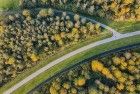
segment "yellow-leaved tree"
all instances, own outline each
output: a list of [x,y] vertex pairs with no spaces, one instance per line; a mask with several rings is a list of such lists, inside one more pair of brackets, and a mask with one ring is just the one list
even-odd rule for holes
[[4,27],[0,25],[0,32],[1,34],[4,30]]
[[104,66],[103,65],[100,61],[96,60],[93,60],[91,64],[92,70],[95,71],[102,71]]
[[63,45],[64,44],[60,34],[55,34],[54,37],[56,41],[57,41],[59,45]]
[[111,74],[110,70],[103,65],[102,62],[101,62],[97,60],[93,60],[91,64],[91,67],[93,71],[102,73],[104,75],[108,78],[113,79],[113,75]]
[[137,19],[139,19],[140,21],[140,7],[136,9],[135,10],[135,11]]
[[78,33],[78,29],[77,28],[73,28],[72,31],[72,36],[73,36]]
[[134,0],[123,0],[123,3],[126,4],[130,4],[134,2]]
[[31,56],[30,57],[33,62],[35,62],[39,60],[39,57],[35,54],[31,54]]
[[110,7],[112,10],[116,8],[117,4],[115,1],[111,3]]
[[26,9],[24,11],[23,9],[22,15],[26,17],[31,16],[31,14],[30,10]]
[[84,86],[86,82],[86,81],[85,77],[80,77],[76,79],[75,80],[75,85],[78,86]]
[[58,94],[57,90],[55,88],[51,86],[50,89],[50,94]]
[[11,57],[10,57],[6,63],[7,64],[14,64],[15,62],[15,58]]

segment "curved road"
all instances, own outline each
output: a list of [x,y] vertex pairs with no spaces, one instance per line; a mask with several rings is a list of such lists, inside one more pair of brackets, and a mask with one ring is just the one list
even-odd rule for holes
[[[40,74],[52,67],[57,64],[77,54],[89,49],[97,46],[103,44],[116,40],[132,36],[139,35],[140,35],[140,31],[133,32],[124,34],[121,34],[116,31],[113,29],[105,25],[100,23],[102,25],[101,26],[107,29],[112,32],[113,36],[109,38],[99,41],[95,42],[83,47],[69,53],[51,62],[45,66],[33,73],[24,79],[13,86],[2,94],[10,94],[17,89],[31,80],[36,77]],[[99,22],[96,21],[89,18],[86,18],[92,22],[97,23],[99,23]],[[73,13],[67,12],[71,14]],[[85,18],[87,17],[81,16]],[[61,10],[60,12],[62,12]]]

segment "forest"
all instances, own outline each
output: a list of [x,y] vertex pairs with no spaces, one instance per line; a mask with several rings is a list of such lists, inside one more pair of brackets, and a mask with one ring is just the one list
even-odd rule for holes
[[135,20],[140,21],[140,1],[138,0],[20,0],[20,7],[23,8],[31,8],[48,7],[48,6],[53,7],[59,9],[61,9],[71,11],[77,13],[81,13],[90,15],[94,15],[99,16],[103,18],[106,18],[117,21],[131,20]]
[[40,58],[41,58],[40,54],[44,53],[47,57],[51,56],[57,53],[57,49],[62,50],[67,47],[69,47],[87,39],[98,37],[104,30],[100,25],[101,24],[96,24],[89,21],[85,18],[81,18],[78,14],[73,15],[69,15],[65,12],[59,13],[50,8],[42,8],[42,9],[34,11],[33,11],[26,9],[21,12],[23,13],[10,14],[3,20],[1,21],[0,26],[0,73],[1,71],[0,80],[0,84],[1,86],[9,81],[14,78],[23,71],[28,68],[30,68],[40,62]]
[[87,61],[84,62],[78,66],[76,66],[68,70],[63,72],[60,74],[45,82],[40,86],[30,93],[31,94],[139,94],[140,92],[140,55],[139,51],[134,51],[128,50],[130,51],[125,51],[119,52],[103,57],[98,57],[94,59]]

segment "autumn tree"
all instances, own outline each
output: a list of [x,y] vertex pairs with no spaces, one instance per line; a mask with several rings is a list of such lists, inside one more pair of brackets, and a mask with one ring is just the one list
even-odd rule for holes
[[31,16],[31,14],[30,10],[25,9],[26,10],[23,10],[22,14],[24,14],[22,15],[26,17]]

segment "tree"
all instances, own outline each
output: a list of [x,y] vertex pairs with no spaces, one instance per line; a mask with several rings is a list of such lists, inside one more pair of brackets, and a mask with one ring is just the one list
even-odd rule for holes
[[67,2],[67,0],[63,0],[63,3],[66,4]]
[[91,5],[89,9],[88,7],[88,13],[91,15],[95,14],[94,13],[94,8],[95,10],[94,4],[92,7]]
[[[83,4],[81,8],[81,9],[85,11],[88,5],[88,2],[87,2]],[[80,4],[79,5],[80,7]]]
[[15,69],[13,70],[12,71],[12,76],[10,77],[15,78],[17,75],[17,73]]
[[44,17],[48,16],[52,16],[54,13],[54,12],[51,8],[47,9],[43,8],[45,9],[41,9],[39,13],[40,16]]
[[135,8],[135,12],[138,20],[139,18],[140,20],[140,7],[136,9]]
[[61,40],[61,36],[59,34],[55,34],[54,37],[54,38],[56,41],[60,41]]
[[89,29],[90,33],[93,34],[95,30],[94,29],[95,25],[94,27],[94,24],[90,24]]
[[68,94],[67,91],[67,89],[63,88],[62,89],[61,87],[60,92],[59,94]]
[[101,62],[97,60],[93,60],[91,64],[91,67],[93,71],[102,71],[104,66]]
[[117,2],[113,1],[110,6],[110,7],[113,11],[116,7],[117,5]]
[[27,21],[31,21],[33,19],[29,16],[27,17],[26,18]]
[[0,86],[2,84],[3,80],[3,75],[0,75]]
[[50,94],[58,94],[57,90],[55,88],[51,86],[50,89]]
[[7,64],[14,64],[15,62],[15,58],[11,57],[10,57],[6,63]]
[[73,87],[71,89],[71,93],[73,94],[77,94],[77,89]]
[[123,3],[127,5],[130,4],[131,4],[135,1],[133,0],[123,0]]
[[39,60],[39,57],[35,54],[31,54],[31,56],[30,57],[33,62],[35,62]]
[[61,38],[66,38],[66,33],[65,32],[61,32],[60,34]]
[[19,63],[17,66],[17,68],[20,72],[21,71],[24,69],[24,65]]
[[121,59],[120,58],[115,56],[115,57],[112,58],[114,64],[117,65],[121,64]]
[[94,28],[94,24],[93,24],[90,22],[89,21],[86,25],[87,28],[89,32],[89,34],[93,34],[95,30]]
[[80,28],[80,21],[77,21],[75,24],[75,28]]
[[[52,87],[54,87],[55,90],[57,91],[60,90],[61,87],[61,83],[59,81],[57,81],[57,78],[56,81],[54,81],[52,82]],[[59,80],[59,79],[58,80]]]
[[9,20],[14,21],[15,20],[14,16],[10,15],[9,16]]
[[85,24],[87,20],[85,19],[87,18],[82,18],[81,21],[82,24]]
[[120,70],[115,69],[114,71],[113,69],[113,75],[117,78],[118,78],[122,77],[122,74]]
[[25,9],[24,11],[23,9],[22,15],[26,17],[31,16],[31,14],[30,10]]
[[128,52],[125,52],[124,54],[125,58],[129,60],[132,56],[132,54]]
[[80,87],[85,85],[86,81],[86,79],[85,78],[81,76],[80,78],[79,76],[79,78],[75,80],[75,84],[76,86],[80,86]]
[[24,0],[19,0],[19,6],[23,6],[24,2]]
[[140,4],[140,0],[134,0],[137,2],[135,3],[139,5]]
[[72,28],[73,26],[73,22],[71,21],[67,21],[66,26],[68,28]]
[[97,4],[101,5],[100,4],[104,2],[104,0],[94,0],[98,3]]
[[72,31],[72,36],[76,35],[78,32],[79,34],[79,32],[77,28],[73,28]]
[[4,27],[0,25],[0,33],[4,32]]
[[63,42],[61,37],[60,34],[55,34],[54,37],[56,41],[57,41],[59,45],[63,45]]
[[70,83],[67,82],[63,84],[63,87],[68,90],[71,86]]
[[43,17],[49,16],[48,15],[48,9],[42,9],[39,11],[39,15]]
[[75,13],[74,18],[75,21],[79,21],[80,17],[77,13],[76,15]]
[[82,33],[85,38],[87,35],[88,30],[87,29],[85,26],[81,26],[80,30]]
[[48,14],[49,16],[53,16],[54,14],[54,10],[51,8],[48,9]]
[[97,34],[99,34],[101,30],[100,29],[100,24],[98,23],[96,24],[95,25],[95,30]]
[[98,92],[97,88],[90,86],[89,89],[88,94],[99,94],[99,90]]
[[48,3],[48,0],[41,0],[41,2],[45,4]]
[[55,1],[56,0],[51,0],[51,3],[54,3]]

